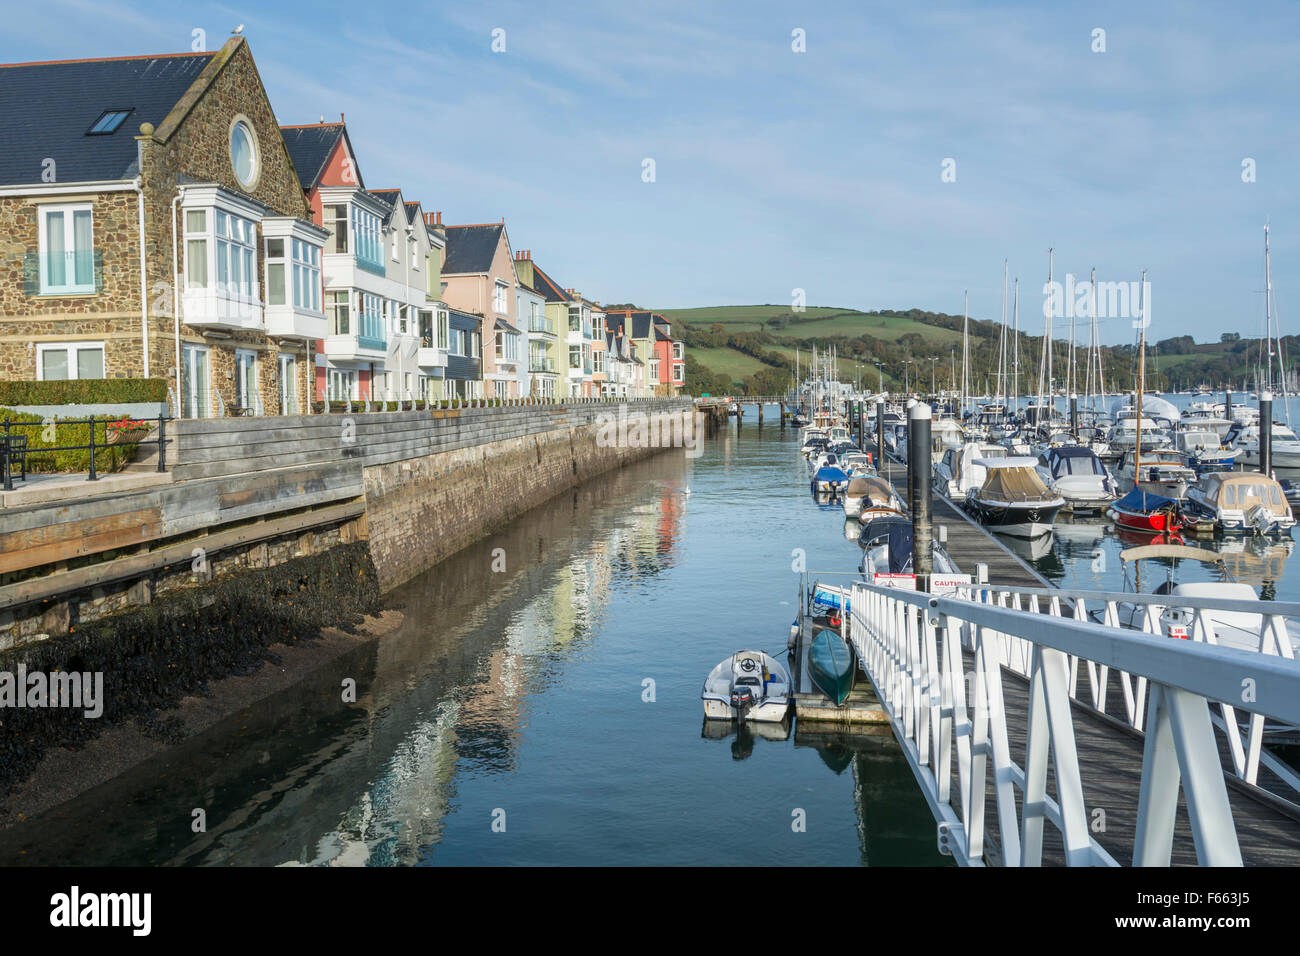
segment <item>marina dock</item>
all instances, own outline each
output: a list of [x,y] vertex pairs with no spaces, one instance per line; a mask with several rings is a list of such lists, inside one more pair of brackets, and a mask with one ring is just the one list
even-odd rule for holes
[[[1125,715],[1125,691],[1117,668],[1111,668],[1104,679],[1108,691],[1103,712],[1088,704],[1084,660],[1069,683],[1071,729],[1075,770],[1087,815],[1086,837],[1121,865],[1133,862],[1143,824],[1141,807],[1146,736]],[[1243,865],[1289,865],[1300,859],[1300,806],[1278,794],[1288,793],[1283,780],[1262,766],[1255,786],[1234,775],[1226,734],[1218,730],[1214,734],[1226,786],[1228,806]],[[976,565],[986,566],[989,585],[1013,589],[1053,588],[1051,584],[944,496],[933,493],[931,505],[936,538],[945,527],[945,548],[963,572],[975,575]],[[1035,814],[1026,804],[1024,767],[1030,763],[1030,680],[1004,662],[1000,669],[1002,718],[1013,767],[1016,833],[1009,836],[1014,857]],[[1041,864],[1059,865],[1079,861],[1078,848],[1072,862],[1061,827],[1062,806],[1056,743],[1046,772],[1045,797],[1052,803],[1041,823]],[[1170,862],[1176,866],[1207,862],[1187,807],[1187,776],[1177,790]],[[1004,862],[1005,836],[999,831],[1004,819],[997,809],[998,772],[992,765],[985,779],[982,861],[988,866]],[[886,458],[879,471],[905,497],[907,485],[907,466]],[[951,760],[948,787],[954,807],[961,789],[957,760]],[[961,672],[970,678],[976,665],[971,648],[961,651]],[[920,731],[914,728],[912,740],[904,732],[899,742],[921,756]],[[855,605],[853,617],[854,643],[860,652],[864,644],[856,631],[859,615]],[[900,732],[899,701],[894,701],[894,733]],[[876,707],[888,717],[890,709],[873,695]],[[1068,604],[1070,592],[1061,591],[1062,602]],[[884,676],[873,674],[873,685]]]

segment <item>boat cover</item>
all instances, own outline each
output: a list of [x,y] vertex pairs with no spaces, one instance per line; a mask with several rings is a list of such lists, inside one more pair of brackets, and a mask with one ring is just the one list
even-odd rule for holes
[[837,467],[825,466],[817,470],[813,480],[816,482],[847,482],[850,478],[844,471]]
[[983,485],[979,492],[980,499],[1015,502],[1048,499],[1054,497],[1033,468],[1022,466],[989,468]]
[[1178,506],[1176,500],[1136,488],[1114,503],[1113,507],[1125,511],[1136,513],[1148,514]]

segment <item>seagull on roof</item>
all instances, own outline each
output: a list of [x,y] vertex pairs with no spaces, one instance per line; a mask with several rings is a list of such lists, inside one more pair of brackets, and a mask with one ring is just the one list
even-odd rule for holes
[[232,31],[232,35],[238,35],[242,34],[245,25],[241,23]]

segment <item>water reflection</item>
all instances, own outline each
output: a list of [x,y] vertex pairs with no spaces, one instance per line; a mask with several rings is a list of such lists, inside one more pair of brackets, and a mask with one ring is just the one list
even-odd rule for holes
[[[740,645],[784,649],[793,606],[792,548],[806,549],[809,568],[851,571],[861,556],[845,535],[842,509],[810,507],[795,430],[770,426],[722,433],[696,461],[668,452],[552,499],[389,596],[405,618],[398,630],[278,696],[25,826],[0,831],[0,861],[26,848],[28,862],[133,864],[312,865],[707,863],[765,826],[753,863],[937,862],[931,817],[892,736],[815,744],[789,739],[791,726],[700,729],[699,685],[711,665]],[[791,806],[805,809],[814,825],[800,835],[790,829]],[[207,808],[208,833],[192,834],[189,813],[195,805]],[[345,677],[359,684],[356,704],[340,705],[338,688]],[[505,837],[491,827],[497,809],[508,815]]]

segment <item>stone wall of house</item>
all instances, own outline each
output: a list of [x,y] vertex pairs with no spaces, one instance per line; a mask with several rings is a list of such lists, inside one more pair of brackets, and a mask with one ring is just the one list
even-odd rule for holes
[[[184,269],[183,238],[173,219],[173,202],[182,176],[196,182],[214,183],[260,202],[276,214],[311,219],[311,213],[246,42],[222,49],[207,68],[216,74],[200,98],[179,103],[172,116],[184,116],[172,127],[166,121],[150,136],[141,138],[146,200],[146,241],[151,289],[160,293],[151,304],[151,312],[166,324],[166,334],[151,341],[151,358],[156,376],[174,376],[176,345],[172,270],[174,262]],[[235,349],[248,349],[258,353],[259,386],[263,406],[269,414],[277,409],[280,343],[261,332],[235,332],[228,338],[212,338],[181,322],[180,341],[209,347],[210,383],[228,408],[235,406]],[[259,177],[250,192],[237,182],[230,159],[229,134],[236,116],[248,119],[258,139]],[[309,401],[313,360],[309,346],[295,345],[286,349],[296,353],[300,409]],[[259,284],[265,289],[265,266],[260,229],[258,237]]]
[[[0,377],[7,379],[36,379],[37,343],[76,340],[105,341],[105,373],[107,377],[140,376],[141,359],[140,278],[138,250],[137,195],[133,190],[72,195],[35,197],[0,196]],[[102,252],[101,291],[83,295],[28,295],[25,281],[25,260],[39,251],[38,213],[42,205],[57,205],[91,202],[94,247]]]

